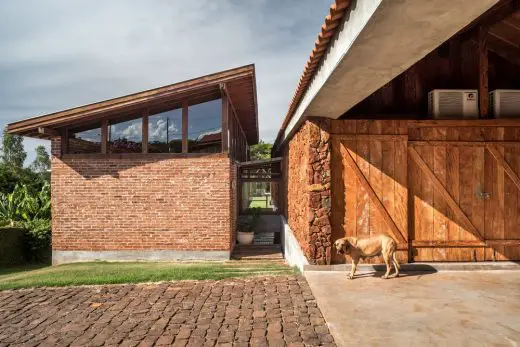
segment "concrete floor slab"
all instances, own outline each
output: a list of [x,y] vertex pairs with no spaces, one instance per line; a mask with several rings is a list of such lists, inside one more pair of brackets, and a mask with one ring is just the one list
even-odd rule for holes
[[348,280],[345,272],[321,272],[308,271],[305,275],[338,346],[516,346],[520,346],[520,271],[441,272],[437,273],[410,273],[396,279],[382,280],[379,273],[367,272],[360,274],[354,280]]

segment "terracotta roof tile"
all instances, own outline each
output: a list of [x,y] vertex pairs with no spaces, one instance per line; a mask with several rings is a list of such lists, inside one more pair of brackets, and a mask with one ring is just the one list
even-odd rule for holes
[[317,68],[329,45],[331,40],[334,36],[339,25],[351,3],[351,0],[335,0],[335,3],[331,5],[329,12],[325,19],[325,23],[321,26],[321,30],[315,43],[315,46],[309,58],[304,67],[303,73],[300,79],[294,95],[289,105],[289,108],[277,137],[276,144],[279,141],[285,129],[292,118],[296,109],[300,102],[315,74]]

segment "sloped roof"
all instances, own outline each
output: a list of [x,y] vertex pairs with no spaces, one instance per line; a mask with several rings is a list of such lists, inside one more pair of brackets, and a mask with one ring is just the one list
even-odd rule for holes
[[278,139],[289,123],[299,103],[303,97],[327,49],[348,9],[351,4],[351,0],[335,0],[329,10],[329,15],[327,15],[319,33],[313,49],[306,63],[295,92],[288,109],[277,137]]
[[23,120],[8,124],[7,129],[9,133],[32,137],[49,138],[49,133],[40,133],[39,128],[44,128],[58,131],[64,127],[89,123],[108,117],[116,117],[134,114],[148,108],[151,113],[157,113],[179,105],[184,100],[188,100],[189,105],[220,98],[222,91],[221,85],[225,84],[225,90],[229,94],[249,144],[256,144],[259,139],[255,68],[252,64],[157,88],[66,110]]

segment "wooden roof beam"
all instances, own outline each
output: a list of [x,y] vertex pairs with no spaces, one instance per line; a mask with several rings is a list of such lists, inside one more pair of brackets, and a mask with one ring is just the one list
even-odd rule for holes
[[49,128],[41,127],[39,127],[38,130],[38,134],[41,135],[51,137],[56,137],[60,136],[60,134],[57,130]]
[[489,51],[493,52],[496,54],[512,63],[520,66],[520,48],[512,44],[508,41],[503,41],[500,37],[495,35],[490,32],[488,36],[487,44]]
[[459,31],[460,37],[463,40],[468,39],[472,37],[478,37],[478,33],[480,28],[489,28],[495,24],[505,19],[519,9],[520,9],[519,0],[505,0],[500,2],[494,6],[489,10],[481,16],[466,26],[466,27]]
[[232,99],[229,91],[225,83],[221,83],[223,84],[220,84],[221,93],[226,95],[228,98],[229,103],[231,106],[231,111],[237,122],[239,126],[239,128],[243,137],[247,139],[247,137],[242,127],[242,125],[237,113]]

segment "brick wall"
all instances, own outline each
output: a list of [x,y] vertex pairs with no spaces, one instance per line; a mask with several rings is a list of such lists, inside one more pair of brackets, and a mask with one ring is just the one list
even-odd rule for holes
[[238,192],[237,169],[237,164],[233,163],[230,168],[231,185],[230,196],[231,208],[230,206],[231,214],[231,225],[230,236],[231,234],[230,243],[230,249],[232,250],[236,242],[236,222],[239,214],[238,207]]
[[330,168],[329,121],[312,119],[306,121],[283,148],[282,174],[283,178],[279,192],[281,196],[281,208],[303,251],[309,262],[315,264],[329,264],[331,260],[330,193]]
[[51,155],[56,157],[59,158],[61,157],[62,153],[62,148],[61,137],[52,137],[51,140]]
[[[231,196],[231,162],[225,154],[215,154],[197,157],[175,157],[167,155],[133,154],[131,155],[57,156],[52,156],[53,250],[80,250],[91,251],[114,250],[194,250],[198,251],[221,250],[230,251],[232,210]],[[54,146],[59,141],[53,141],[53,154],[57,153]]]

